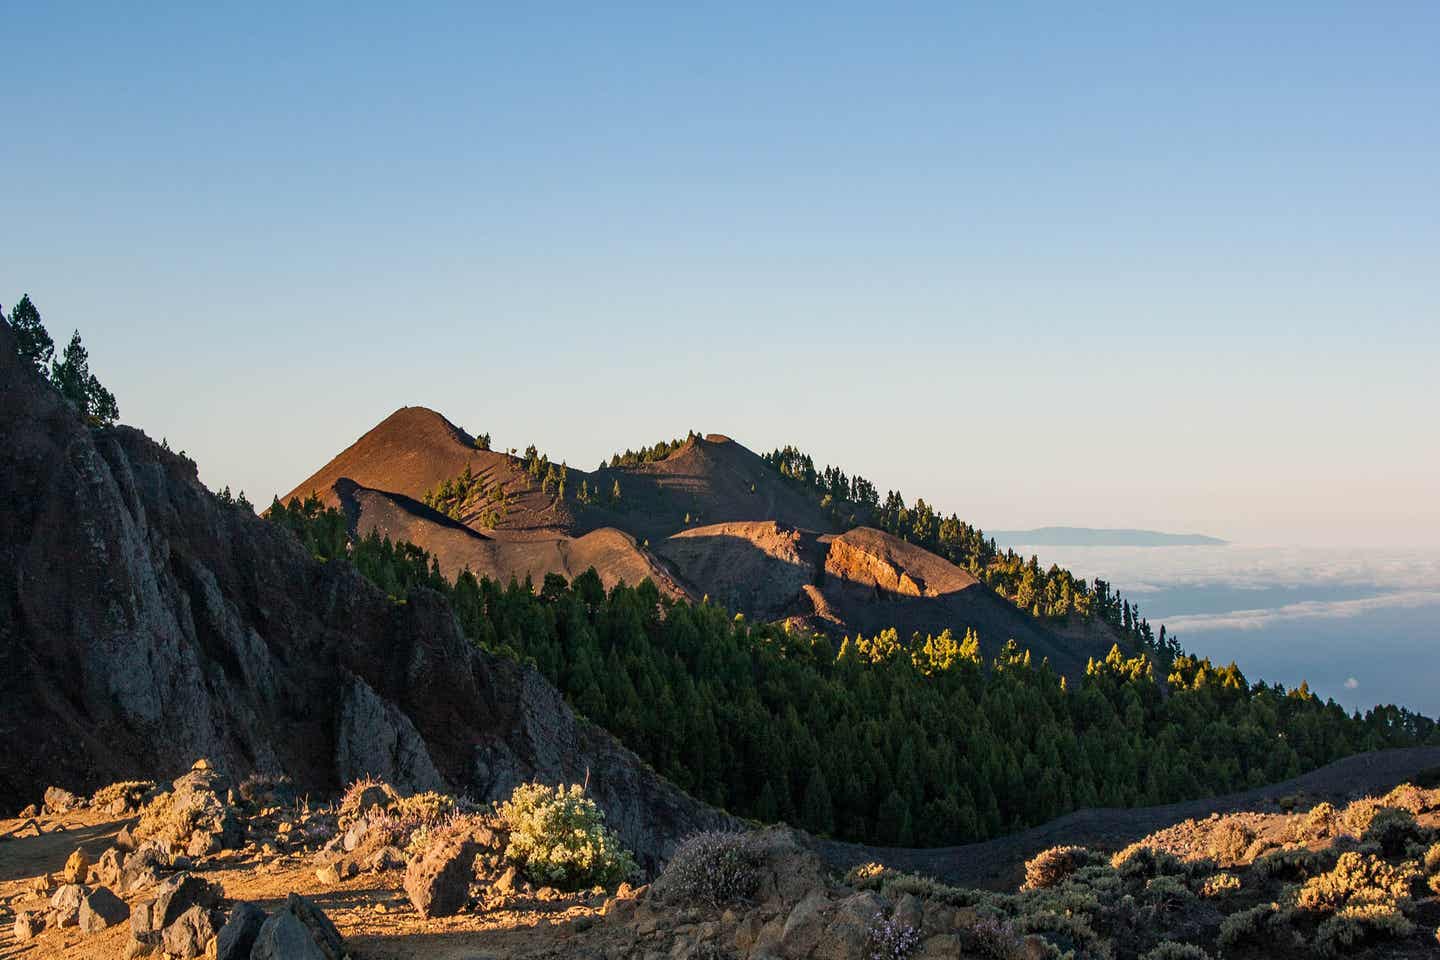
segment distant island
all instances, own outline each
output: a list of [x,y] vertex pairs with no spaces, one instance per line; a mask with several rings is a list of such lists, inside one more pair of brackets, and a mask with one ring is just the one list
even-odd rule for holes
[[1229,541],[1199,534],[1178,534],[1136,529],[1104,529],[1062,526],[1052,526],[1028,530],[1014,531],[992,531],[991,536],[999,543],[1045,546],[1193,546],[1226,545]]

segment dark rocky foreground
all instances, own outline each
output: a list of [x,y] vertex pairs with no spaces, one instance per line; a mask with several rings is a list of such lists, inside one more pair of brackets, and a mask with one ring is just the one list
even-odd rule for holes
[[521,780],[585,781],[623,839],[643,861],[653,863],[676,837],[729,820],[662,779],[604,731],[575,716],[555,689],[534,671],[475,649],[464,637],[440,597],[423,593],[393,603],[346,563],[317,564],[287,531],[214,498],[197,479],[195,463],[163,448],[132,427],[92,429],[17,358],[10,330],[0,322],[0,582],[0,734],[7,746],[0,768],[0,807],[16,809],[33,800],[38,784],[61,783],[88,790],[111,781],[179,774],[199,755],[240,776],[252,771],[289,775],[301,790],[328,794],[366,773],[408,789],[442,789],[484,800],[504,796]]

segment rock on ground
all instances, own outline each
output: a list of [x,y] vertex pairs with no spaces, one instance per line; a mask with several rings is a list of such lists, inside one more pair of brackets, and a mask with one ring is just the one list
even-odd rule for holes
[[127,904],[106,887],[98,887],[82,900],[79,913],[79,926],[85,933],[94,933],[120,923],[128,919],[130,910]]
[[468,898],[469,885],[473,877],[474,858],[482,849],[479,843],[468,837],[447,837],[439,840],[421,857],[410,863],[405,874],[404,887],[411,902],[423,917],[452,916],[463,908]]

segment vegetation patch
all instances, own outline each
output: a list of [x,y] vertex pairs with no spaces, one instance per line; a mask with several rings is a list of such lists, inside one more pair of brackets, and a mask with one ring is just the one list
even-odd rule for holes
[[565,889],[576,889],[590,885],[611,886],[629,878],[637,872],[637,866],[630,852],[622,847],[612,832],[604,826],[604,815],[580,785],[555,787],[534,783],[518,785],[508,801],[499,805],[498,813],[509,829],[509,842],[504,855],[518,865],[533,882]]

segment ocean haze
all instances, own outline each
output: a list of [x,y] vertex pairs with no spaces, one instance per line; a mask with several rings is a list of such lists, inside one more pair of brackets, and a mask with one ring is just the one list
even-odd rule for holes
[[1318,693],[1353,709],[1391,702],[1434,716],[1440,709],[1440,549],[1362,549],[1232,545],[1197,547],[1046,547],[1017,544],[1016,550],[1067,566],[1079,576],[1108,579],[1135,603],[1156,628],[1165,623],[1187,650],[1224,662],[1234,659],[1250,679],[1297,684],[1304,679]]

